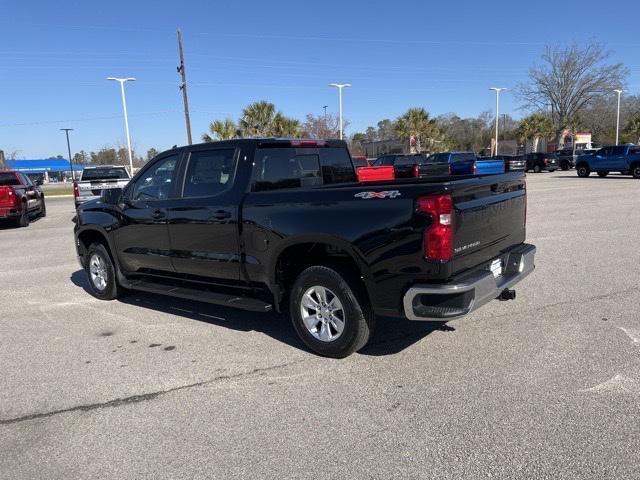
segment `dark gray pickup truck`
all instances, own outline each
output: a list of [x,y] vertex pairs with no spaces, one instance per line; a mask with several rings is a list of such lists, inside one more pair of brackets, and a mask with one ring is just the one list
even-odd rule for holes
[[525,242],[526,202],[525,173],[519,172],[494,175],[465,175],[399,179],[369,183],[359,183],[346,144],[341,141],[268,139],[242,139],[177,148],[163,153],[148,163],[124,189],[105,190],[101,199],[79,205],[75,222],[75,241],[80,262],[86,272],[92,294],[101,299],[114,299],[125,289],[141,290],[255,311],[287,311],[300,338],[310,349],[325,356],[344,357],[365,346],[373,330],[376,316],[404,317],[413,320],[444,322],[465,315],[494,299],[514,299],[513,286],[534,269],[535,247]]

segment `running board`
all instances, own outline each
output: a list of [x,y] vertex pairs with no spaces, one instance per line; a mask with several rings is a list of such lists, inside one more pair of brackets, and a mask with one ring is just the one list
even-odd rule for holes
[[256,312],[269,312],[274,307],[270,304],[255,298],[213,292],[204,290],[194,289],[140,280],[127,280],[123,282],[121,278],[122,286],[129,289],[166,295],[185,299],[198,301]]

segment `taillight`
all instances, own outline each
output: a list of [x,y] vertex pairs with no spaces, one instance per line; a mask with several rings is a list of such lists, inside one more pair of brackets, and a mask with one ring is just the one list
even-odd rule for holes
[[413,177],[420,177],[420,169],[419,165],[414,165],[413,168],[412,173]]
[[18,197],[15,192],[13,188],[9,186],[4,187],[0,187],[0,206],[7,208],[16,208],[19,203]]
[[417,201],[417,208],[419,212],[430,216],[432,220],[431,226],[425,230],[423,238],[423,245],[425,257],[430,260],[439,261],[448,261],[452,259],[453,255],[453,202],[450,194],[439,194],[419,197]]
[[75,182],[74,181],[73,186],[74,197],[79,197],[79,188],[77,182]]

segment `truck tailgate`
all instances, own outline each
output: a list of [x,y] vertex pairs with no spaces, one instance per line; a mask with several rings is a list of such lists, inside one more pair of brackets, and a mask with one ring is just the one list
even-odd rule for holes
[[526,194],[526,185],[523,177],[510,179],[503,176],[499,179],[488,176],[479,178],[477,183],[453,191],[453,199],[455,208],[454,233],[454,253],[452,273],[456,273],[489,261],[508,249],[524,242],[525,238]]

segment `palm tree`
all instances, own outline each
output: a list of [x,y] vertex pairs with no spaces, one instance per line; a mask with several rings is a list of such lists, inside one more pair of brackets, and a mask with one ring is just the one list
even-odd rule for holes
[[536,153],[538,150],[539,139],[542,137],[547,138],[554,133],[553,126],[551,120],[546,116],[542,114],[532,114],[522,120],[516,132],[518,136],[526,141],[533,139],[533,149]]
[[280,112],[277,112],[273,119],[270,134],[277,137],[300,137],[301,133],[300,122],[295,119],[287,117]]
[[624,131],[627,135],[631,136],[636,143],[640,143],[640,112],[637,112],[631,117],[626,126]]
[[414,153],[422,151],[422,144],[425,143],[433,144],[436,139],[442,137],[435,119],[429,117],[429,113],[424,108],[416,107],[408,110],[395,121],[394,128],[395,132],[401,140],[409,140],[414,139],[416,144],[410,143],[410,152]]
[[238,135],[238,127],[232,119],[228,118],[223,121],[216,120],[211,123],[209,127],[212,136],[206,133],[202,135],[202,140],[205,142],[211,142],[215,140],[226,140],[236,138]]
[[273,124],[276,113],[276,109],[274,104],[266,101],[259,101],[251,104],[244,108],[239,123],[244,136],[268,136],[272,135]]

